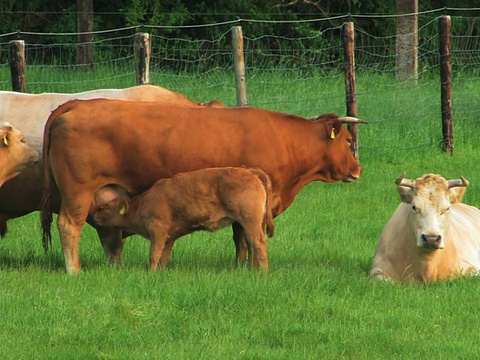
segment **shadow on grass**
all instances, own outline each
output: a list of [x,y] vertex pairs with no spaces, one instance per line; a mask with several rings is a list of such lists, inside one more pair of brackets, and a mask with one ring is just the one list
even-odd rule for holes
[[63,255],[58,253],[50,252],[43,254],[36,253],[32,251],[28,253],[20,258],[16,257],[15,258],[5,253],[0,253],[0,270],[23,270],[32,267],[46,269],[44,270],[49,271],[58,272],[65,271],[65,265]]

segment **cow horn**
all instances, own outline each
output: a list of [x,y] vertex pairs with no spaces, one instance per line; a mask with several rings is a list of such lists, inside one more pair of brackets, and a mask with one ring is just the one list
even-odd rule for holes
[[460,179],[456,179],[448,180],[448,188],[457,187],[461,186],[464,187],[468,186],[469,183],[462,175]]
[[3,138],[3,144],[7,147],[9,146],[8,141],[7,135],[6,134]]
[[411,188],[414,188],[415,186],[415,181],[410,179],[405,179],[406,174],[404,171],[401,176],[395,180],[395,183],[399,186],[403,186]]
[[368,124],[368,122],[364,120],[359,119],[355,117],[346,116],[344,117],[339,117],[338,121],[339,120],[342,123],[359,123]]

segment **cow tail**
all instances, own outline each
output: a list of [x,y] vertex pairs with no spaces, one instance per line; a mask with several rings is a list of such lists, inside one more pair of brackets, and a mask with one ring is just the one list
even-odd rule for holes
[[267,235],[270,237],[274,236],[275,229],[275,225],[274,225],[272,212],[271,201],[273,194],[272,186],[270,178],[267,174],[260,170],[256,171],[256,175],[261,181],[264,187],[266,195],[265,213],[262,225],[264,229],[266,228]]
[[42,242],[43,247],[46,252],[52,244],[51,237],[51,224],[53,219],[52,200],[53,192],[56,186],[49,160],[50,140],[52,127],[56,119],[62,114],[68,111],[73,107],[75,100],[73,100],[61,105],[52,111],[46,123],[44,131],[43,148],[43,158],[44,180],[44,184],[42,198],[40,206],[41,208]]
[[51,225],[53,218],[53,213],[51,209],[51,202],[52,197],[51,195],[51,191],[44,188],[41,204],[41,214],[42,236],[42,244],[45,252],[47,252],[52,243],[51,238]]

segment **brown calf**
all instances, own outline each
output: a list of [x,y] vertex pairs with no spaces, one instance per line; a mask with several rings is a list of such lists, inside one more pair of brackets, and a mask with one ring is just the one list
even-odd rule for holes
[[172,178],[160,179],[147,191],[130,199],[120,194],[112,199],[112,189],[97,192],[91,212],[98,225],[121,228],[126,231],[139,234],[151,241],[150,254],[150,270],[156,270],[159,262],[163,270],[170,256],[175,240],[182,236],[200,230],[215,231],[237,222],[245,232],[249,248],[254,260],[254,266],[264,271],[268,269],[267,246],[265,227],[269,236],[273,236],[274,228],[270,203],[272,191],[270,179],[262,170],[250,168],[225,167],[223,168],[211,168],[178,174]]

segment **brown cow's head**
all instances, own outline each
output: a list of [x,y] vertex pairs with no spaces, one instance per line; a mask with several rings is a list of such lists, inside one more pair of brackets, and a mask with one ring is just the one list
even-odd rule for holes
[[446,181],[443,177],[432,174],[425,175],[415,180],[405,179],[405,172],[396,181],[398,191],[403,202],[411,206],[408,223],[415,235],[417,248],[431,249],[433,250],[445,248],[445,239],[449,229],[450,223],[450,206],[456,202],[461,202],[468,182],[463,176],[459,179]]
[[330,182],[339,181],[351,182],[359,178],[361,174],[361,167],[358,161],[353,155],[351,149],[352,135],[343,124],[348,123],[366,123],[368,122],[351,117],[340,117],[333,113],[326,113],[312,120],[322,123],[324,127],[323,137],[326,144],[326,150],[323,157],[324,165],[320,174],[322,181]]

